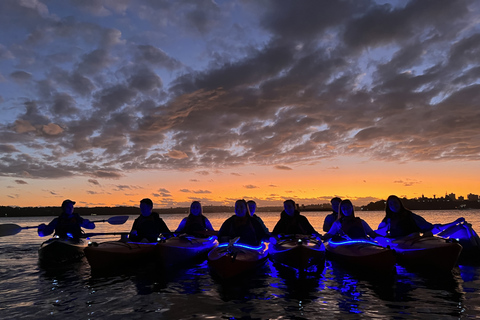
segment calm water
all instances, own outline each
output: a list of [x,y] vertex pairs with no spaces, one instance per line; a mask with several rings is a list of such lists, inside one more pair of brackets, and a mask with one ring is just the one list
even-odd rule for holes
[[[0,317],[6,319],[121,319],[314,319],[386,319],[422,319],[426,318],[445,319],[475,318],[480,317],[480,265],[459,265],[451,274],[431,275],[410,272],[398,266],[395,275],[379,278],[353,273],[327,261],[325,270],[319,276],[298,278],[290,269],[281,269],[269,262],[256,274],[234,281],[223,283],[212,279],[206,262],[196,264],[163,272],[153,266],[144,266],[131,270],[112,271],[109,275],[99,275],[92,273],[86,260],[59,270],[44,270],[38,266],[37,250],[43,239],[38,237],[35,230],[25,230],[14,236],[0,237]],[[480,232],[480,210],[462,211],[416,211],[432,223],[451,222],[461,215]],[[25,227],[52,220],[47,217],[37,218],[0,218],[0,223],[15,223]],[[132,216],[123,226],[114,226],[98,222],[95,232],[128,231],[135,220]],[[383,212],[357,212],[375,229],[383,216]],[[305,212],[311,223],[320,231],[325,213]],[[175,229],[183,216],[179,215],[161,215],[171,230]],[[279,218],[279,214],[260,213],[270,231]],[[217,230],[230,213],[207,215]],[[113,235],[94,238],[98,242],[115,239]]]

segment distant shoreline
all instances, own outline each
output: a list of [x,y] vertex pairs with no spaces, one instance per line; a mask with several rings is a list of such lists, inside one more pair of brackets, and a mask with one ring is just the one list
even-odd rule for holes
[[[480,209],[480,202],[476,201],[452,201],[441,198],[436,201],[420,201],[417,199],[402,199],[404,206],[411,210],[443,210]],[[58,216],[61,212],[61,207],[18,207],[0,206],[0,217],[47,216]],[[83,216],[98,215],[98,216],[107,215],[140,215],[139,207],[118,206],[120,207],[75,207],[75,212]],[[365,211],[380,211],[385,210],[385,200],[381,200],[376,202],[372,202],[367,205],[355,207],[356,212]],[[154,208],[154,211],[160,214],[188,214],[190,207],[177,207],[173,208]],[[322,205],[298,205],[299,212],[324,211],[331,211],[331,206],[324,204]],[[230,212],[234,213],[234,206],[203,206],[203,213]],[[280,213],[284,208],[280,206],[268,206],[266,207],[258,207],[256,212],[276,212]]]

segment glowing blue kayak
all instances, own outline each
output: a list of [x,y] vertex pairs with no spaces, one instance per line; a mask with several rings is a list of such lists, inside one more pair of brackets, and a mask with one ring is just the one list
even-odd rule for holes
[[264,264],[268,256],[268,243],[264,242],[258,246],[251,246],[239,243],[222,243],[208,253],[208,263],[213,273],[224,279],[228,279],[250,271],[254,270]]
[[323,243],[319,238],[309,235],[292,235],[288,236],[285,236],[279,239],[271,238],[268,251],[270,259],[275,262],[294,268],[300,271],[320,271],[324,269],[325,263],[325,247]]
[[355,239],[333,238],[325,243],[328,258],[337,261],[357,270],[377,272],[379,271],[386,272],[393,270],[396,262],[395,253],[392,249],[383,246],[373,241],[365,239]]
[[442,238],[456,241],[463,247],[459,258],[467,260],[469,259],[476,260],[480,259],[480,238],[472,227],[473,226],[465,221],[458,224],[450,227],[436,234],[438,236]]
[[206,259],[208,252],[218,245],[217,236],[203,237],[197,237],[186,235],[181,235],[183,236],[172,237],[158,243],[156,251],[160,261],[164,266],[170,266],[177,265],[198,259]]
[[433,236],[423,236],[418,233],[414,233],[405,237],[393,238],[377,237],[376,240],[383,246],[388,246],[395,251],[397,262],[407,267],[418,269],[425,269],[431,271],[450,271],[455,267],[463,247],[459,243]]

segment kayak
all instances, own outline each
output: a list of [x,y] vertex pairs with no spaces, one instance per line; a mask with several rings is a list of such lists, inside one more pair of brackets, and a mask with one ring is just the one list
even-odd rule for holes
[[480,259],[480,238],[472,227],[472,225],[466,222],[465,222],[452,226],[436,234],[438,236],[445,239],[457,241],[463,248],[460,255],[460,259],[465,260],[470,260],[468,259],[476,260]]
[[156,248],[156,251],[160,261],[164,266],[172,266],[202,258],[206,258],[208,252],[218,245],[217,237],[213,236],[206,238],[183,235],[182,236],[172,237],[163,241],[159,242]]
[[65,238],[54,237],[42,243],[38,251],[40,263],[44,265],[59,265],[66,264],[74,262],[81,260],[84,256],[84,250],[87,246],[87,242],[83,239],[75,240],[69,238],[65,239]]
[[106,242],[98,243],[92,242],[84,251],[85,255],[92,269],[98,269],[117,268],[119,267],[133,265],[155,260],[155,250],[157,243],[147,243],[118,241],[108,241]]
[[325,247],[321,240],[310,235],[291,235],[278,240],[274,238],[271,239],[268,251],[270,259],[275,262],[294,268],[300,271],[316,271],[323,270],[325,265]]
[[393,238],[376,237],[376,240],[383,246],[388,246],[395,251],[396,257],[398,263],[407,267],[418,269],[425,269],[431,271],[451,271],[455,266],[462,250],[462,246],[456,242],[451,241],[434,236],[422,236],[418,232],[405,237]]
[[358,270],[376,272],[388,272],[393,271],[396,263],[395,253],[392,249],[384,247],[373,241],[365,239],[355,239],[333,238],[325,243],[328,258]]
[[268,255],[268,243],[264,242],[262,244],[256,247],[238,243],[222,243],[208,253],[208,263],[212,272],[213,273],[223,279],[228,279],[250,271],[254,270],[262,265],[266,262]]

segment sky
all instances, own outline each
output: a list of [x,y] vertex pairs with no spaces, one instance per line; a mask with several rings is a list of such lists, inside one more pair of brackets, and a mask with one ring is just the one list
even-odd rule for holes
[[351,199],[356,206],[386,198],[391,194],[408,197],[480,194],[480,1],[449,0],[393,1],[204,0],[1,0],[0,13],[0,206],[58,206],[66,198],[77,201],[77,206],[136,206],[142,198],[151,198],[156,208],[186,206],[196,199],[204,205],[233,205],[236,199],[254,199],[259,206],[279,205],[288,198],[305,205],[327,203],[334,196]]

